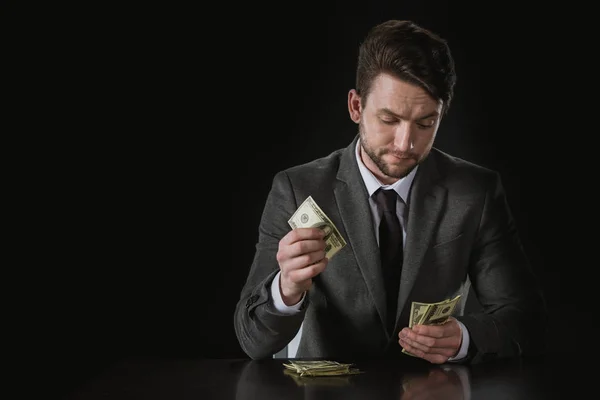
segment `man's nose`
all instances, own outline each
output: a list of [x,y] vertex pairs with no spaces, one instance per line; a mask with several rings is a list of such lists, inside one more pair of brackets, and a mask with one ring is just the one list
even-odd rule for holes
[[409,151],[413,146],[413,129],[409,122],[402,121],[397,127],[395,134],[394,141],[394,146],[403,151]]

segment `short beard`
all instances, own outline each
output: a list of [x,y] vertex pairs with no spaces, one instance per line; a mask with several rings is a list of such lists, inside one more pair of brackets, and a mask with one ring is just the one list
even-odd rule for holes
[[[361,146],[364,151],[383,174],[394,179],[400,179],[406,176],[419,164],[419,157],[413,153],[402,153],[391,151],[387,149],[382,149],[376,152],[376,149],[372,148],[367,140],[362,120],[359,123],[359,134],[361,142]],[[392,153],[400,157],[407,157],[415,160],[415,164],[412,166],[402,170],[396,170],[391,168],[382,158],[382,156],[389,153]]]

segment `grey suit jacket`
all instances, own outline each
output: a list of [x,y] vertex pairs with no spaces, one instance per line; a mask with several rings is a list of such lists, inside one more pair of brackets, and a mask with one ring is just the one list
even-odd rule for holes
[[[341,360],[387,357],[403,357],[397,336],[398,331],[408,325],[411,301],[437,302],[463,294],[454,314],[467,328],[471,337],[468,361],[475,362],[501,357],[509,357],[540,353],[545,347],[547,319],[544,300],[521,244],[498,173],[452,156],[434,148],[418,169],[410,192],[406,240],[398,301],[396,332],[390,336],[385,330],[386,312],[384,286],[378,250],[366,189],[358,168],[355,153],[358,134],[347,148],[338,150],[323,158],[275,174],[260,223],[256,252],[234,314],[235,332],[242,348],[253,360],[270,357],[284,347],[295,335],[304,321],[303,330],[296,358],[320,357]],[[279,240],[291,230],[287,221],[308,195],[312,197],[338,228],[348,244],[333,257],[324,271],[314,279],[300,312],[294,315],[284,315],[275,309],[268,288],[279,269],[276,257]],[[464,316],[465,302],[471,285],[482,308],[481,312]]]

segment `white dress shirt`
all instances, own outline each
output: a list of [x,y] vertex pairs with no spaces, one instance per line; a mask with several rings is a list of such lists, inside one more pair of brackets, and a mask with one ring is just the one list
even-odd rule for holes
[[[398,198],[396,210],[403,231],[403,243],[406,243],[406,227],[407,215],[405,208],[410,206],[408,197],[413,180],[418,167],[414,168],[407,176],[390,185],[384,185],[371,173],[361,160],[359,149],[360,140],[355,148],[357,161],[360,172],[369,194],[369,202],[375,223],[374,232],[379,243],[379,224],[381,219],[381,215],[372,196],[379,188],[395,190],[403,201]],[[277,310],[283,313],[290,314],[298,311],[304,299],[304,294],[298,303],[294,305],[288,306],[284,303],[281,296],[279,283],[280,279],[280,271],[275,277],[271,286],[271,295]],[[450,358],[449,361],[456,360],[463,358],[467,355],[469,344],[469,336],[468,331],[462,323],[457,320],[462,332],[463,339],[461,347],[458,353],[454,358]],[[292,348],[288,350],[288,357],[294,357],[301,333],[301,327],[299,332],[295,339],[290,343]],[[289,355],[291,349],[293,354]]]

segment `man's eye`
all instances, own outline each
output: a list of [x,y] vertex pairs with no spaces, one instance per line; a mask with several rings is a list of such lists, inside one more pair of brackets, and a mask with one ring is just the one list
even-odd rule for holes
[[382,122],[389,125],[395,124],[396,122],[395,120],[391,120],[381,119]]
[[426,129],[426,128],[430,128],[435,124],[435,120],[430,120],[432,121],[428,121],[416,124],[421,128]]

